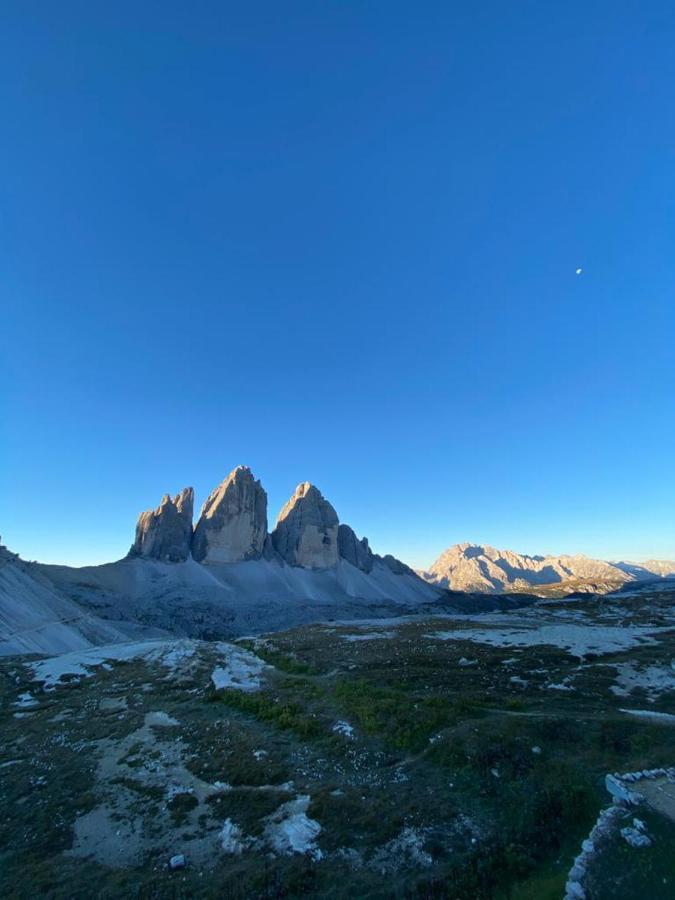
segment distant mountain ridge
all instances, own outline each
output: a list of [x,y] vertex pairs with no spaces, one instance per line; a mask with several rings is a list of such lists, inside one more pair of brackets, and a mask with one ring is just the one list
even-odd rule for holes
[[439,587],[458,591],[492,593],[515,591],[535,592],[544,586],[569,584],[571,590],[591,589],[599,593],[615,590],[628,582],[649,580],[661,577],[675,576],[675,562],[651,560],[643,563],[611,562],[589,558],[583,555],[532,556],[509,550],[500,550],[488,545],[461,543],[451,547],[442,553],[429,569],[420,573],[425,580]]
[[[366,537],[359,538],[314,484],[302,482],[282,509],[272,530],[268,527],[267,493],[248,467],[238,466],[211,492],[194,524],[194,489],[188,486],[173,496],[166,493],[157,507],[139,514],[132,547],[124,558],[102,565],[78,568],[25,562],[0,545],[0,656],[31,652],[57,652],[121,640],[130,635],[171,634],[212,640],[295,626],[320,620],[372,618],[415,612],[466,608],[465,604],[488,608],[506,608],[534,603],[534,597],[566,596],[576,591],[606,593],[630,584],[675,575],[675,562],[652,560],[645,563],[600,561],[580,555],[532,556],[467,542],[447,549],[426,572],[418,573],[393,556],[374,554]],[[447,595],[447,589],[473,596]]]
[[666,578],[675,576],[675,561],[651,559],[640,563],[627,561],[622,561],[614,562],[613,565],[626,573],[635,577],[635,580],[644,580],[651,577],[659,577]]

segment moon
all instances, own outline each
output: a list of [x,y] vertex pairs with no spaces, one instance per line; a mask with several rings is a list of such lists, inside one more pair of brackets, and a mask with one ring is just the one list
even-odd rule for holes
[[577,268],[575,274],[578,276],[582,274],[582,268],[578,267],[580,268]]

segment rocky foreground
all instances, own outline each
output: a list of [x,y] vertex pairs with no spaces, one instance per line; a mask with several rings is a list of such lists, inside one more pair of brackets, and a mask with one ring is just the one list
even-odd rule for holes
[[[350,624],[328,623],[232,643],[169,639],[137,640],[47,657],[8,658],[0,662],[0,860],[4,898],[179,897],[319,897],[560,898],[564,895],[608,900],[666,896],[675,876],[675,809],[669,797],[675,742],[674,595],[664,591],[537,605],[524,610],[478,616],[419,616]],[[615,795],[619,789],[637,796],[628,802]]]

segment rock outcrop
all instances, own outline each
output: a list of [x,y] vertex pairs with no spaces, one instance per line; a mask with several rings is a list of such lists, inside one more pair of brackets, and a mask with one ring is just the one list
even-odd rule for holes
[[411,575],[417,578],[419,577],[415,571],[400,560],[389,554],[387,554],[382,557],[376,557],[382,561],[395,575]]
[[359,540],[351,527],[345,524],[340,524],[338,531],[338,553],[340,557],[361,570],[368,573],[372,570],[375,561],[375,557],[370,548],[367,537],[365,537]]
[[280,512],[275,529],[272,534],[272,544],[277,554],[288,564],[311,569],[326,569],[336,565],[338,558],[338,518],[334,509],[315,486],[306,482],[299,485],[293,495]]
[[192,537],[192,525],[194,494],[193,488],[188,487],[173,497],[165,493],[159,506],[154,510],[149,510],[140,514],[137,522],[135,540],[128,555],[170,562],[183,562],[189,557]]
[[230,563],[261,558],[263,554],[267,533],[267,495],[260,482],[256,480],[248,467],[239,466],[210,494],[202,508],[200,517],[195,529],[192,544],[192,555],[196,561],[208,564]]
[[392,556],[380,556],[372,552],[367,537],[359,539],[350,526],[339,523],[336,511],[316,487],[307,482],[301,483],[280,512],[274,532],[268,533],[266,492],[247,466],[239,466],[210,494],[203,506],[196,527],[192,527],[193,489],[189,488],[172,498],[166,494],[158,508],[144,513],[139,517],[135,541],[128,555],[173,562],[185,561],[191,554],[195,561],[209,566],[263,559],[312,570],[334,569],[340,559],[368,575],[388,569],[396,575],[417,575],[413,570]]

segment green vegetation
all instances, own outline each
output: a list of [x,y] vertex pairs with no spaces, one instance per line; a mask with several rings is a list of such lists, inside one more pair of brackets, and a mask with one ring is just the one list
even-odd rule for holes
[[406,692],[377,687],[364,678],[351,681],[343,680],[335,686],[333,694],[336,702],[344,714],[352,717],[365,734],[382,737],[387,745],[400,750],[416,752],[426,747],[431,736],[439,730],[448,726],[455,718],[452,704],[440,697],[410,697]]
[[[438,628],[438,620],[401,622],[387,639],[353,641],[354,627],[312,627],[278,634],[250,646],[270,664],[260,691],[212,690],[209,681],[218,653],[205,644],[180,678],[168,677],[165,669],[135,660],[51,691],[40,691],[20,664],[0,661],[0,868],[4,898],[172,898],[336,898],[482,900],[559,900],[572,859],[607,799],[604,774],[673,764],[673,729],[624,715],[621,706],[645,707],[648,697],[639,689],[628,701],[612,694],[617,662],[668,666],[675,646],[675,633],[660,642],[581,662],[556,647],[503,648],[464,641],[436,641],[427,636]],[[640,812],[655,839],[653,847],[636,851],[620,840],[606,846],[588,884],[594,900],[644,900],[675,881],[675,832],[667,819]],[[148,841],[124,868],[72,854],[76,819],[104,807],[112,811],[112,830],[120,829],[122,854],[138,833]],[[300,796],[309,797],[306,815],[321,826],[316,841],[322,859],[271,849],[267,830],[280,809]],[[225,854],[219,837],[227,819],[245,836],[242,853]],[[40,703],[15,719],[13,702],[29,689]],[[146,714],[161,711],[177,721],[169,727],[144,727]],[[188,868],[172,873],[167,868],[167,852],[186,852]],[[648,707],[673,712],[673,696],[665,694]],[[631,601],[628,621],[647,619],[646,613]],[[125,698],[129,708],[100,704],[103,698]],[[550,690],[567,678],[572,690]],[[602,603],[597,616],[609,615]]]
[[190,793],[184,792],[176,795],[169,801],[168,806],[175,824],[178,825],[184,824],[187,820],[189,812],[194,809],[199,805],[198,800]]
[[300,739],[311,739],[320,737],[324,732],[320,723],[314,716],[306,714],[300,704],[294,701],[281,700],[277,697],[273,697],[265,693],[245,693],[234,690],[224,690],[218,692],[213,699],[226,705],[232,709],[252,716],[280,730],[292,730]]
[[317,670],[307,663],[300,660],[296,656],[273,649],[267,643],[251,641],[240,641],[239,645],[249,650],[279,671],[292,675],[307,675],[318,674]]

